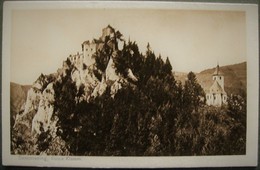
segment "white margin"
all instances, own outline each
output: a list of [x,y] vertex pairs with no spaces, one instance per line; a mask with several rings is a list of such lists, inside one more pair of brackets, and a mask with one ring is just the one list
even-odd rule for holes
[[[257,166],[258,142],[258,122],[259,86],[258,88],[259,73],[258,28],[258,6],[255,4],[241,4],[201,3],[179,2],[126,2],[90,1],[86,2],[74,1],[39,1],[35,2],[29,1],[24,2],[20,1],[14,2],[5,2],[3,8],[3,22],[2,61],[2,148],[3,165],[35,166],[54,167],[75,167],[122,168],[141,168],[148,167],[153,168],[166,167],[217,167],[240,166]],[[99,156],[86,157],[72,156],[74,157],[60,156],[22,156],[10,154],[10,63],[12,16],[12,10],[35,9],[86,9],[89,8],[119,8],[160,9],[215,10],[240,11],[246,11],[247,57],[247,97],[248,101],[247,108],[247,136],[246,155],[230,156],[209,156],[155,157],[97,157]]]

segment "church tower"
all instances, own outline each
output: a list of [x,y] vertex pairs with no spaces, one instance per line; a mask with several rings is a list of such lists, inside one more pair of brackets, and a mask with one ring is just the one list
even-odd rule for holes
[[227,94],[224,89],[224,76],[222,72],[221,72],[218,64],[215,70],[215,71],[212,76],[213,82],[213,83],[206,95],[206,102],[208,105],[217,106],[221,106],[227,102]]
[[219,85],[220,85],[223,90],[224,88],[224,76],[222,72],[220,71],[219,66],[218,64],[217,66],[214,73],[213,74],[212,79],[213,77],[213,81],[217,81]]

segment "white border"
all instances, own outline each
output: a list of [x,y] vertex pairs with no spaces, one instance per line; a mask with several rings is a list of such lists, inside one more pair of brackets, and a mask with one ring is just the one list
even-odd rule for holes
[[[235,4],[207,3],[161,2],[113,2],[90,1],[86,2],[73,1],[55,2],[51,1],[26,2],[18,1],[16,2],[4,2],[3,16],[2,69],[2,144],[2,149],[3,165],[35,166],[66,167],[90,167],[107,168],[112,167],[117,168],[122,167],[126,168],[147,167],[155,168],[162,167],[216,167],[239,166],[257,166],[258,136],[258,83],[259,77],[258,42],[258,9],[257,5],[251,4]],[[86,157],[43,156],[19,156],[10,154],[10,67],[11,27],[12,10],[21,9],[85,9],[87,8],[119,8],[162,9],[217,10],[240,11],[246,11],[247,59],[247,97],[248,101],[247,120],[247,134],[246,155],[232,156],[199,156],[167,157]]]

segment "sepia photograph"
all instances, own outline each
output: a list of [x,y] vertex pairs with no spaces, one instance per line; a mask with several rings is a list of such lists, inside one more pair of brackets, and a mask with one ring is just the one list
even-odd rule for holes
[[[57,3],[45,2],[9,2],[4,4],[4,22],[3,69],[3,114],[3,134],[3,162],[10,165],[24,165],[33,166],[51,164],[47,166],[66,166],[69,162],[76,167],[166,167],[222,166],[219,161],[225,159],[223,166],[237,166],[256,165],[257,157],[257,143],[258,125],[258,85],[253,83],[258,77],[257,5],[240,5],[202,4],[195,6],[190,3],[154,2],[146,3],[134,2],[130,3],[72,2]],[[183,160],[183,164],[175,162],[176,160]],[[142,163],[143,159],[150,163]],[[17,161],[11,162],[11,157]],[[136,161],[136,165],[129,164]]]

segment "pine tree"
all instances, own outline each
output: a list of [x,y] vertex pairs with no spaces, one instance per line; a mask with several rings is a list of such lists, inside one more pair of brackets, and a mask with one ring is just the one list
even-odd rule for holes
[[134,75],[135,75],[138,77],[140,77],[140,71],[142,64],[143,60],[138,48],[137,44],[134,42],[129,41],[128,44],[124,44],[122,51],[119,51],[119,55],[117,55],[114,59],[116,70],[117,73],[122,75],[126,78],[128,73],[128,69],[131,69]]
[[164,64],[163,71],[167,74],[172,74],[172,67],[168,57],[167,56],[166,63]]
[[198,82],[197,81],[196,75],[192,72],[189,72],[187,76],[187,80],[185,81],[184,90],[183,98],[184,108],[187,108],[187,111],[190,112],[194,111],[198,111],[199,105],[200,107],[203,103],[204,105],[205,94],[202,88]]

